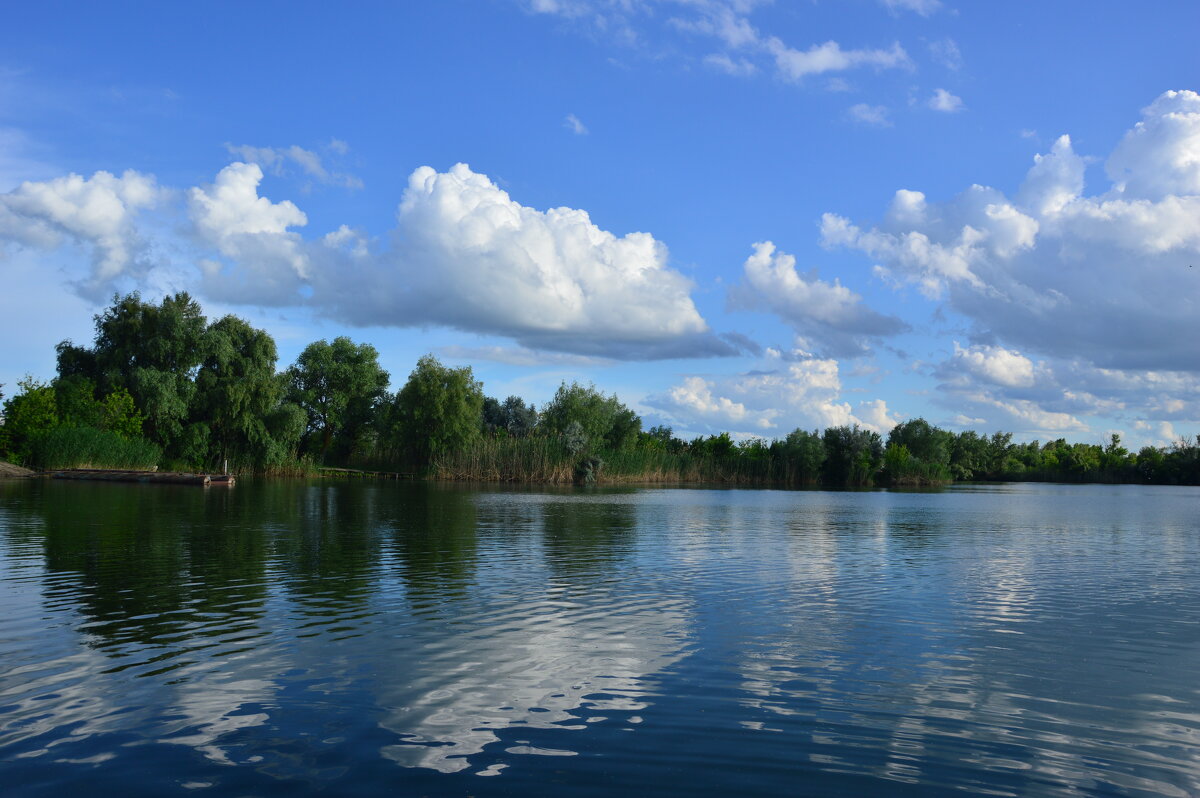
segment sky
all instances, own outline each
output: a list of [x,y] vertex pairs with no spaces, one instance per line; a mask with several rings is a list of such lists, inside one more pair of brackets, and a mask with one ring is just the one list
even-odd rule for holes
[[563,381],[592,383],[683,438],[727,431],[742,439],[852,423],[880,431],[918,415],[948,430],[1012,431],[1016,440],[1103,442],[1114,432],[1135,448],[1200,434],[1200,61],[1194,47],[1200,3],[1045,2],[1036,4],[924,0],[443,0],[435,3],[24,3],[6,9],[0,40],[0,388],[10,397],[23,375],[51,379],[57,342],[90,343],[94,316],[117,294],[191,292],[212,320],[232,312],[274,335],[283,370],[309,342],[344,335],[375,346],[397,389],[424,353],[473,370],[488,395],[545,403]]

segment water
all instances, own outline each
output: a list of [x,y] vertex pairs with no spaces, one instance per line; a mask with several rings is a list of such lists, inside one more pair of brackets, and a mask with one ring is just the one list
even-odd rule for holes
[[87,794],[160,795],[1106,795],[1200,795],[1200,491],[1194,488],[1024,485],[962,486],[938,493],[693,490],[515,490],[393,483],[246,482],[234,489],[29,481],[0,483],[0,784],[6,797]]

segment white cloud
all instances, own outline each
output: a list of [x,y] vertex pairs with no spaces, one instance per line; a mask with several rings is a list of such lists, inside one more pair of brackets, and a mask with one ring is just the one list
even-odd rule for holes
[[585,135],[589,133],[588,129],[578,117],[574,114],[568,114],[564,121],[564,126],[569,130],[576,135]]
[[199,241],[214,248],[232,262],[230,270],[222,274],[212,267],[204,269],[207,280],[206,292],[218,299],[263,304],[295,304],[302,281],[312,278],[311,265],[304,240],[289,228],[307,225],[307,216],[294,204],[287,200],[277,203],[258,195],[258,187],[264,175],[257,164],[233,163],[221,170],[211,186],[188,189],[188,211]]
[[8,193],[0,195],[0,238],[31,248],[52,249],[69,240],[88,247],[92,254],[92,287],[96,288],[126,272],[142,247],[134,222],[140,211],[154,206],[163,197],[153,177],[128,170],[120,178],[106,171],[96,172],[90,179],[74,174],[38,182],[26,181]]
[[1034,381],[1034,371],[1033,362],[1018,352],[998,346],[974,345],[964,349],[954,342],[954,360],[958,366],[993,383],[1010,387],[1025,387],[1032,386]]
[[881,0],[882,4],[890,10],[894,12],[901,11],[910,11],[922,16],[930,16],[942,7],[940,0]]
[[959,70],[962,65],[962,57],[961,52],[955,40],[951,38],[946,38],[930,42],[928,46],[931,57],[938,63],[951,70]]
[[860,103],[849,107],[848,112],[850,117],[857,122],[878,127],[891,127],[892,123],[889,118],[887,108],[883,106],[874,106],[864,103]]
[[241,305],[302,306],[351,324],[409,327],[438,325],[511,338],[526,348],[602,358],[633,359],[727,355],[756,351],[753,342],[735,334],[713,335],[690,297],[691,281],[668,265],[667,247],[646,232],[617,236],[594,225],[586,211],[564,207],[541,211],[518,204],[486,177],[461,164],[442,174],[426,166],[413,172],[397,214],[396,228],[382,241],[344,225],[312,241],[299,234],[309,219],[293,202],[259,195],[264,172],[258,164],[237,162],[222,169],[211,184],[178,192],[191,225],[188,239],[171,236],[160,218],[158,248],[179,262],[142,262],[134,274],[129,269],[145,248],[133,223],[138,212],[171,193],[158,190],[152,178],[131,171],[119,178],[102,171],[89,179],[73,175],[40,183],[27,183],[0,197],[0,241],[42,251],[71,240],[90,247],[95,261],[93,280],[76,288],[97,299],[130,274],[142,288],[192,289],[215,301]]
[[1015,351],[994,344],[974,344],[965,348],[955,343],[953,355],[934,369],[940,381],[938,403],[961,415],[966,410],[976,419],[972,425],[1007,429],[1026,436],[1060,435],[1062,430],[1090,431],[1086,419],[1091,418],[1102,430],[1115,424],[1143,431],[1164,420],[1193,424],[1200,420],[1200,376],[1176,371],[1142,371],[1099,368],[1080,359],[1052,359],[1035,362]]
[[734,76],[745,77],[757,73],[757,66],[752,62],[743,58],[734,59],[723,53],[706,55],[704,62],[708,65],[718,70]]
[[647,398],[644,403],[664,414],[681,430],[709,433],[728,431],[740,437],[758,436],[779,437],[798,427],[809,429],[854,424],[884,433],[897,423],[882,399],[859,402],[856,412],[848,402],[840,401],[841,386],[838,361],[801,355],[790,362],[780,362],[777,352],[770,369],[750,372],[732,377],[690,376],[664,394]]
[[511,337],[527,347],[608,357],[639,358],[732,353],[737,349],[713,336],[690,298],[691,281],[667,266],[667,247],[647,233],[637,232],[619,237],[594,225],[586,211],[563,207],[542,211],[520,205],[485,176],[460,163],[443,174],[424,166],[413,172],[398,211],[393,250],[376,254],[365,249],[361,241],[329,240],[314,248],[320,267],[313,280],[313,303],[345,321],[364,325],[407,326],[434,324]]
[[1079,356],[1106,368],[1200,371],[1200,317],[1194,306],[1200,271],[1188,267],[1200,258],[1200,98],[1192,92],[1167,92],[1143,111],[1144,118],[1123,140],[1108,162],[1109,175],[1120,180],[1102,195],[1084,194],[1085,159],[1075,153],[1067,136],[1059,137],[1049,153],[1038,156],[1013,201],[994,189],[974,185],[946,203],[927,203],[919,192],[900,192],[879,227],[861,228],[842,217],[826,213],[822,223],[824,244],[858,249],[879,261],[895,279],[916,283],[928,296],[947,296],[951,306],[988,332],[1021,348],[1067,358]]
[[1124,197],[1158,200],[1171,196],[1200,196],[1200,95],[1193,91],[1167,91],[1143,111],[1143,119],[1128,132],[1111,155],[1106,165],[1107,172]]
[[[234,156],[247,163],[253,163],[276,175],[286,175],[288,163],[298,165],[303,173],[323,184],[338,185],[353,189],[363,189],[362,179],[352,175],[327,169],[320,155],[313,151],[294,145],[282,148],[260,147],[249,145],[234,145],[226,143],[226,149]],[[348,145],[343,141],[332,139],[327,148],[340,155],[344,155],[348,150]]]
[[773,56],[781,76],[790,81],[798,81],[809,75],[867,66],[879,69],[911,68],[912,64],[907,54],[898,42],[888,49],[843,50],[837,42],[832,40],[802,51],[787,46],[777,38],[772,37],[764,41],[764,46]]
[[699,420],[719,425],[724,424],[738,430],[750,427],[761,430],[770,429],[773,425],[771,419],[777,415],[778,411],[770,409],[753,413],[748,412],[744,404],[713,394],[712,385],[702,377],[692,376],[684,379],[682,383],[671,388],[665,400],[659,402],[677,411],[682,411],[693,420]]
[[[889,48],[844,49],[837,41],[831,40],[802,49],[791,46],[777,36],[764,34],[750,20],[749,15],[757,6],[769,4],[771,0],[524,0],[523,5],[531,13],[551,15],[584,24],[593,31],[628,45],[646,45],[646,39],[639,29],[654,27],[641,23],[665,18],[664,30],[714,39],[725,51],[702,58],[706,65],[730,74],[744,76],[760,71],[758,60],[773,64],[778,77],[790,82],[799,82],[806,76],[866,67],[877,69],[912,69],[913,63],[898,41]],[[901,8],[927,15],[939,5],[938,0],[882,0],[891,9]],[[660,48],[654,51],[654,58],[662,57]]]
[[942,88],[936,88],[932,97],[926,102],[930,108],[936,111],[947,113],[954,113],[965,109],[961,98]]
[[832,283],[820,280],[814,272],[804,275],[798,273],[794,256],[777,250],[770,241],[754,244],[754,252],[744,263],[742,281],[729,291],[729,306],[739,309],[765,309],[777,315],[804,337],[807,348],[839,356],[853,356],[866,352],[868,340],[904,332],[909,327],[898,318],[881,314],[862,304],[861,297],[836,280]]

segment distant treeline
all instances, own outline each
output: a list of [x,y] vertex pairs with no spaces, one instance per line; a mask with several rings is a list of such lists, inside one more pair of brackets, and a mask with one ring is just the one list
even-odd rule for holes
[[517,397],[489,398],[469,367],[447,368],[431,355],[420,358],[404,385],[393,394],[375,348],[343,337],[309,344],[290,368],[278,373],[276,344],[269,334],[232,315],[208,323],[198,303],[183,292],[149,304],[135,293],[119,298],[95,320],[95,339],[89,348],[65,341],[57,346],[57,374],[48,384],[28,378],[19,383],[19,393],[3,403],[0,457],[42,469],[79,466],[217,470],[227,462],[234,471],[282,474],[310,473],[322,464],[419,473],[439,478],[542,483],[599,479],[614,482],[705,482],[789,486],[928,486],[966,480],[1018,480],[1200,484],[1200,439],[1129,453],[1114,434],[1107,445],[1055,442],[1014,444],[1010,433],[950,432],[916,418],[899,424],[886,436],[855,426],[793,431],[781,439],[735,441],[727,432],[683,441],[662,425],[643,430],[641,419],[614,396],[577,383],[561,385],[552,400],[539,409]]

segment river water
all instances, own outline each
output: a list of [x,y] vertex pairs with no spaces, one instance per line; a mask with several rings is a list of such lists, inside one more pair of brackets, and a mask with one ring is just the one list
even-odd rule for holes
[[280,481],[244,482],[234,489],[31,481],[0,482],[0,786],[8,798],[70,794],[161,795],[1118,795],[1200,795],[1200,489],[1139,486],[986,485],[923,493],[662,489],[509,489],[430,484]]

